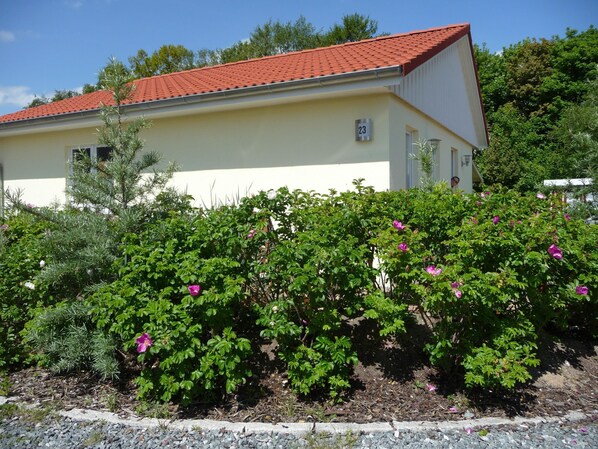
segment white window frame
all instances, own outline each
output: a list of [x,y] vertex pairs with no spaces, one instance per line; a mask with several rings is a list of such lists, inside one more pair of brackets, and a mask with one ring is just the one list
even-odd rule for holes
[[69,165],[69,175],[72,176],[73,174],[73,170],[75,159],[75,152],[79,152],[89,150],[89,155],[92,160],[96,160],[98,156],[98,149],[110,148],[104,145],[82,145],[84,146],[71,147],[69,151],[69,155],[68,159]]
[[458,165],[459,159],[459,151],[455,148],[451,148],[451,179],[455,176],[459,177],[459,169]]
[[407,129],[405,134],[406,154],[406,188],[409,189],[415,186],[415,179],[414,160],[411,156],[414,152],[413,148],[414,140],[414,130]]

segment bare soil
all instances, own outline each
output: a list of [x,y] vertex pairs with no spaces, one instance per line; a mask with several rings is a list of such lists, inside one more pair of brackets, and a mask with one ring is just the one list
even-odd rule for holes
[[[236,394],[205,403],[196,403],[184,408],[176,405],[154,407],[136,400],[136,392],[132,377],[115,382],[103,382],[87,372],[68,376],[50,374],[46,369],[30,368],[10,373],[11,395],[23,402],[36,403],[61,409],[82,408],[114,411],[124,416],[132,414],[157,417],[206,418],[240,422],[285,422],[330,421],[336,422],[435,421],[478,417],[558,416],[574,410],[598,415],[598,342],[577,339],[570,335],[543,336],[538,350],[542,365],[534,370],[532,381],[511,392],[464,388],[461,376],[442,373],[430,365],[420,343],[426,340],[426,330],[417,326],[410,331],[421,335],[408,341],[390,343],[379,340],[368,326],[356,326],[353,330],[353,341],[362,343],[355,348],[361,361],[354,371],[352,388],[341,403],[301,397],[291,392],[283,370],[273,359],[270,347],[264,346],[253,366],[254,378]],[[427,385],[437,387],[432,392]]]

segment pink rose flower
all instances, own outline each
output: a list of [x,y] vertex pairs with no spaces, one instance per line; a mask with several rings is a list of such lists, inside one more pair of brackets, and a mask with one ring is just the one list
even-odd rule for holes
[[407,227],[406,226],[402,224],[403,223],[397,220],[394,220],[393,223],[393,227],[398,230],[403,230]]
[[552,244],[548,249],[549,254],[554,258],[557,259],[562,259],[563,257],[562,251],[559,247],[554,244]]
[[189,285],[188,288],[189,294],[194,297],[199,295],[201,292],[201,286],[199,285]]
[[426,270],[430,275],[435,276],[439,275],[442,271],[442,269],[440,268],[435,267],[434,265],[429,265],[431,266],[426,267]]
[[153,343],[148,333],[145,333],[136,339],[137,347],[137,351],[138,353],[142,353],[146,352],[149,347],[151,347]]
[[589,293],[589,288],[586,286],[581,285],[576,287],[576,294],[581,295],[588,295]]

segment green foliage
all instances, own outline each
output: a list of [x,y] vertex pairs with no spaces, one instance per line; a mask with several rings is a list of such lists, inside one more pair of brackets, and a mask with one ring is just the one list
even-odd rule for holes
[[38,356],[42,364],[50,367],[51,371],[58,373],[65,373],[80,370],[89,369],[96,373],[103,379],[116,378],[119,373],[118,363],[115,356],[115,348],[114,341],[105,334],[97,329],[92,321],[89,313],[90,307],[81,302],[66,303],[62,302],[52,307],[40,309],[35,317],[28,323],[24,333],[26,343],[31,346]]
[[330,397],[337,398],[351,385],[349,381],[353,365],[357,363],[356,353],[351,349],[351,342],[343,333],[343,323],[363,315],[383,317],[385,324],[382,331],[385,335],[405,331],[402,318],[406,316],[406,307],[396,307],[379,294],[376,284],[378,270],[373,267],[373,250],[370,244],[370,225],[373,221],[369,213],[370,194],[353,193],[321,195],[280,190],[274,200],[269,201],[261,195],[246,202],[254,205],[269,220],[278,224],[259,237],[266,239],[268,252],[257,270],[254,282],[258,284],[256,291],[267,293],[256,306],[260,316],[258,323],[263,327],[262,336],[276,340],[279,357],[287,364],[290,383],[295,391],[306,395],[316,389],[328,390]]
[[[163,196],[143,229],[124,234],[114,249],[109,275],[97,281],[93,294],[48,308],[57,287],[42,281],[44,272],[58,261],[45,254],[48,261],[39,274],[44,225],[23,213],[12,217],[1,235],[3,256],[0,261],[10,278],[0,288],[2,303],[12,306],[15,292],[28,308],[2,308],[3,327],[18,338],[17,331],[39,305],[40,313],[27,325],[27,338],[56,371],[85,366],[106,375],[115,367],[114,346],[128,361],[137,357],[139,396],[145,400],[190,402],[198,398],[234,392],[247,381],[258,342],[273,344],[278,358],[285,365],[291,389],[302,395],[321,393],[339,401],[351,386],[351,374],[358,359],[351,338],[351,325],[367,319],[384,339],[392,339],[408,333],[413,313],[418,313],[432,332],[425,348],[433,364],[464,379],[468,386],[509,389],[530,378],[530,369],[538,364],[537,347],[538,333],[555,327],[574,328],[591,337],[598,337],[598,228],[568,215],[559,195],[527,195],[499,189],[477,195],[454,194],[446,184],[397,192],[376,192],[357,181],[353,192],[320,194],[282,189],[241,199],[238,205],[224,206],[206,211],[192,210]],[[18,353],[18,339],[8,340],[12,349],[3,353],[5,362]],[[23,289],[25,280],[36,282],[35,290]],[[188,289],[200,284],[201,293]]]
[[[501,53],[491,54],[485,46],[475,48],[475,52],[483,100],[490,132],[490,147],[475,156],[486,183],[512,187],[522,192],[533,191],[544,178],[578,178],[584,176],[584,161],[594,156],[595,150],[576,142],[571,152],[572,138],[567,129],[558,124],[566,122],[573,123],[565,117],[580,113],[575,106],[580,104],[591,87],[587,80],[595,79],[598,60],[598,30],[592,26],[582,33],[568,29],[564,38],[554,37],[550,39],[527,39],[504,49]],[[597,121],[584,110],[580,126],[589,129],[582,123]],[[573,130],[581,128],[573,125]]]
[[47,225],[30,215],[22,213],[16,213],[7,215],[7,219],[0,227],[0,370],[23,361],[26,354],[21,345],[21,338],[19,334],[27,321],[31,319],[33,315],[32,311],[35,307],[52,304],[54,300],[48,293],[48,286],[35,280],[43,268],[47,254],[42,242],[43,236],[47,229]]
[[[598,179],[598,119],[598,73],[595,78],[587,83],[588,89],[581,103],[572,105],[565,110],[557,127],[552,136],[560,142],[559,150],[554,155],[559,161],[552,173],[553,178],[563,178],[566,173],[577,173],[579,177],[585,178]],[[596,192],[597,188],[593,186],[593,192]]]
[[192,51],[187,49],[181,45],[163,45],[150,56],[141,48],[134,57],[129,57],[129,64],[134,77],[136,79],[182,71],[191,69],[195,67],[194,60],[194,55]]
[[[249,339],[237,335],[236,328],[244,313],[243,302],[245,298],[241,259],[245,232],[239,236],[233,228],[224,228],[220,214],[227,215],[227,209],[191,220],[175,216],[158,223],[137,236],[129,234],[124,243],[118,280],[98,291],[91,299],[93,314],[100,328],[119,340],[124,350],[133,351],[136,338],[148,332],[154,344],[138,357],[144,368],[138,380],[140,396],[144,398],[156,397],[164,401],[176,398],[186,403],[199,396],[218,391],[232,392],[251,375],[245,361],[252,352]],[[186,287],[190,285],[201,285],[202,290],[199,296],[192,296]]]
[[[576,286],[586,285],[592,293],[596,287],[598,262],[594,248],[598,242],[596,228],[577,221],[569,221],[559,209],[559,198],[522,197],[512,192],[485,193],[482,197],[451,195],[451,200],[443,201],[440,190],[436,202],[439,208],[455,206],[455,202],[461,203],[461,213],[445,214],[444,226],[448,231],[440,246],[433,246],[427,242],[431,231],[423,223],[416,238],[412,235],[410,219],[398,239],[383,233],[379,242],[389,250],[382,249],[381,256],[394,288],[410,298],[427,316],[435,337],[427,346],[432,362],[448,370],[461,366],[466,370],[466,384],[509,388],[529,378],[528,368],[539,363],[535,355],[537,332],[551,323],[570,323],[580,320],[582,310],[594,317],[596,304],[594,292],[587,296],[576,293]],[[398,240],[405,241],[418,256],[414,261],[412,255],[395,250]],[[563,250],[563,259],[552,257],[548,250],[554,244]],[[597,331],[595,318],[582,324],[593,333]],[[424,267],[432,265],[442,270],[432,276]]]
[[358,41],[371,38],[376,36],[378,25],[377,21],[369,18],[370,17],[355,13],[356,14],[346,15],[342,17],[342,24],[336,24],[332,26],[328,32],[324,35],[322,39],[325,45],[332,45]]
[[44,97],[46,96],[38,97],[36,96],[25,108],[25,109],[47,104],[53,102],[60,101],[66,99],[75,97],[80,95],[80,93],[76,91],[70,90],[56,90],[53,96],[50,98]]

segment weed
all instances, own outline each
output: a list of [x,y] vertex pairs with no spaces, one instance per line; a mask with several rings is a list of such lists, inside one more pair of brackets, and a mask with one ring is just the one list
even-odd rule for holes
[[120,406],[117,395],[114,393],[108,393],[104,398],[104,404],[108,409],[109,411],[114,413],[120,409]]
[[104,433],[98,430],[97,430],[92,432],[92,433],[88,438],[83,441],[83,446],[92,446],[96,445],[102,441],[104,437]]
[[170,419],[172,416],[172,414],[168,408],[168,404],[162,403],[158,403],[143,401],[135,408],[135,412],[139,415],[143,417],[158,419]]
[[457,394],[451,394],[447,396],[447,400],[453,404],[453,405],[459,409],[464,410],[470,407],[471,404],[470,401],[465,395],[459,393]]
[[293,395],[286,397],[281,406],[281,413],[285,416],[289,418],[293,418],[296,416],[297,402],[296,397]]
[[10,392],[12,384],[11,384],[10,380],[7,375],[2,374],[1,376],[0,374],[0,396],[8,396]]
[[16,415],[18,411],[18,409],[17,405],[9,403],[5,403],[7,404],[0,405],[0,420],[4,420],[9,419]]
[[355,446],[357,442],[357,437],[350,431],[346,433],[338,435],[333,435],[327,432],[317,433],[313,433],[306,435],[305,440],[309,449],[349,449]]

